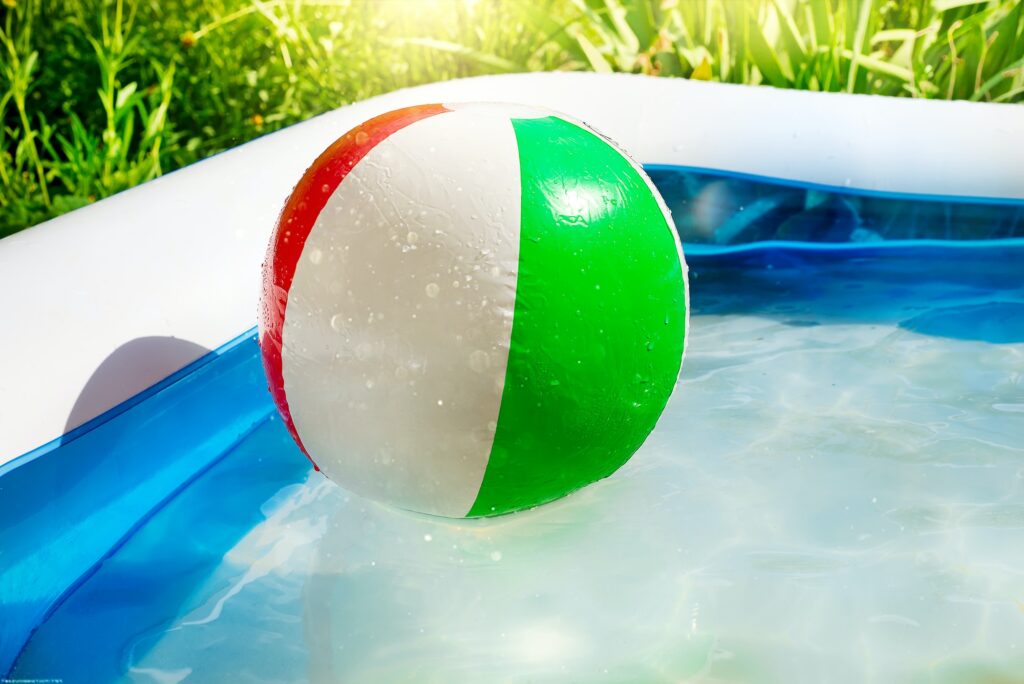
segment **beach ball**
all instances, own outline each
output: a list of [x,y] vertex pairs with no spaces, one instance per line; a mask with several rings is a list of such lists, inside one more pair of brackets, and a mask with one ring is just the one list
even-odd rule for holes
[[614,473],[643,444],[664,409],[680,372],[687,326],[687,269],[669,211],[643,170],[614,144],[582,123],[552,111],[502,104],[430,104],[397,110],[373,118],[340,137],[315,160],[295,186],[279,218],[264,266],[259,342],[272,396],[297,445],[323,473],[347,490],[409,510],[451,517],[476,517],[503,514],[549,502]]

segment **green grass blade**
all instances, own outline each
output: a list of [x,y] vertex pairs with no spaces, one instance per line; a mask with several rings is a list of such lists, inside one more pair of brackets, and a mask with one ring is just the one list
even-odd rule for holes
[[614,70],[601,53],[586,37],[581,31],[575,36],[592,69],[599,73],[610,73]]
[[846,91],[852,93],[857,83],[857,73],[859,65],[864,56],[862,54],[869,21],[873,5],[873,0],[861,0],[854,34],[852,51],[853,55],[851,59],[847,81]]
[[979,101],[991,90],[999,84],[1015,77],[1024,71],[1024,57],[1015,62],[1000,69],[1000,72],[983,83],[969,98],[972,101]]
[[771,0],[773,6],[778,17],[780,34],[793,68],[797,69],[807,58],[807,49],[804,41],[798,30],[793,17],[780,0]]
[[830,2],[819,0],[809,0],[809,9],[811,17],[811,26],[813,30],[812,39],[814,47],[828,46],[834,44],[834,20]]
[[1024,95],[1024,86],[1007,91],[992,101],[995,102],[1011,102],[1018,96]]
[[491,68],[499,72],[508,73],[527,71],[526,66],[493,54],[482,52],[464,45],[447,41],[424,37],[414,37],[412,38],[401,38],[388,41],[388,43],[397,47],[416,46],[453,54]]
[[626,19],[633,32],[636,36],[641,46],[651,46],[658,37],[660,14],[660,10],[657,3],[646,0],[630,0],[626,5]]
[[979,2],[979,0],[933,0],[932,5],[936,12],[944,12],[964,7],[975,5],[984,4],[984,2]]
[[768,42],[760,26],[751,20],[748,24],[749,38],[748,48],[751,59],[766,81],[777,87],[787,87],[791,84],[792,76],[784,73],[783,68],[775,52]]
[[855,58],[859,65],[872,72],[910,83],[913,79],[913,75],[910,70],[868,55],[859,55],[848,49],[844,49],[840,51],[843,57],[853,62]]
[[624,52],[635,54],[640,50],[640,41],[629,24],[626,19],[626,10],[619,0],[605,0],[608,16]]
[[912,29],[890,29],[877,32],[871,36],[870,45],[876,45],[883,42],[904,42],[908,40],[914,40],[917,36],[917,32]]

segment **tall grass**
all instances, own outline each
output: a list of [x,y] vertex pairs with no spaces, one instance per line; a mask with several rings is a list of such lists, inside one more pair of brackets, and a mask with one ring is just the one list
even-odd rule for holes
[[[169,136],[168,113],[174,94],[174,65],[141,55],[138,37],[133,34],[135,11],[119,0],[108,10],[93,15],[80,6],[70,6],[60,33],[48,24],[38,5],[30,4],[6,12],[0,32],[0,46],[5,54],[0,70],[5,90],[0,98],[0,235],[78,207],[160,175],[163,170],[164,148]],[[139,81],[124,77],[143,59],[149,84],[140,92]]]
[[959,98],[1011,103],[1024,101],[1024,5],[1014,1],[914,0],[899,2],[876,0],[176,0],[0,0],[0,237],[279,128],[349,102],[408,85],[477,74],[556,69],[620,71],[782,87],[932,98]]
[[[560,29],[557,40],[575,59],[598,71],[622,71],[791,88],[933,98],[1019,102],[1024,96],[1024,5],[1018,1],[912,0],[766,0],[742,2],[723,0],[571,0],[580,16]],[[553,22],[537,15],[537,21]]]

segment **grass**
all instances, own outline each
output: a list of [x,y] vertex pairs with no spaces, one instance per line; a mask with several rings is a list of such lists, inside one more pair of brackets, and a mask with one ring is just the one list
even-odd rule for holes
[[902,2],[875,0],[177,0],[0,0],[0,237],[87,204],[260,135],[347,103],[404,86],[477,74],[556,69],[614,71],[803,89],[1014,103],[1024,102],[1024,4],[1015,1],[913,0]]

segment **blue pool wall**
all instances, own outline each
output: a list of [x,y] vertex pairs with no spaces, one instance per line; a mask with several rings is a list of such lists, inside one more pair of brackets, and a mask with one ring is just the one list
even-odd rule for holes
[[136,396],[61,438],[0,468],[0,672],[6,674],[35,627],[153,512],[230,450],[231,446],[274,411],[259,358],[254,329]]
[[[161,382],[66,435],[0,467],[0,674],[7,673],[34,629],[152,514],[220,459],[252,429],[274,415],[252,329]],[[851,278],[862,268],[883,276],[886,297],[899,299],[900,287],[929,287],[929,279],[969,278],[971,289],[1019,287],[1016,264],[1024,260],[1024,230],[1024,201],[907,196],[808,185],[698,169],[652,166],[647,169],[672,210],[691,265],[695,306],[735,308],[743,302],[730,294],[750,274],[751,307],[765,307],[765,297],[792,298],[811,285],[802,276],[787,282],[781,273],[787,267],[795,273],[824,258],[852,264]],[[979,307],[967,322],[934,316],[917,324],[925,334],[963,334],[967,330],[984,330],[992,342],[1024,341],[1024,324],[1009,330],[1004,321],[1024,320],[1019,303]],[[942,253],[951,243],[963,250],[957,273],[935,274],[909,264],[942,260]],[[991,240],[1008,247],[999,269],[988,268]],[[885,257],[876,247],[913,248],[910,256]],[[859,304],[865,294],[851,292],[850,311],[875,316]],[[763,282],[766,259],[779,264],[780,275]],[[297,448],[293,456],[305,462]]]
[[672,214],[682,241],[687,244],[734,245],[771,241],[825,243],[857,243],[900,240],[988,240],[1024,237],[1024,200],[995,198],[965,198],[881,192],[787,181],[746,174],[677,166],[647,165],[646,170],[662,194]]

